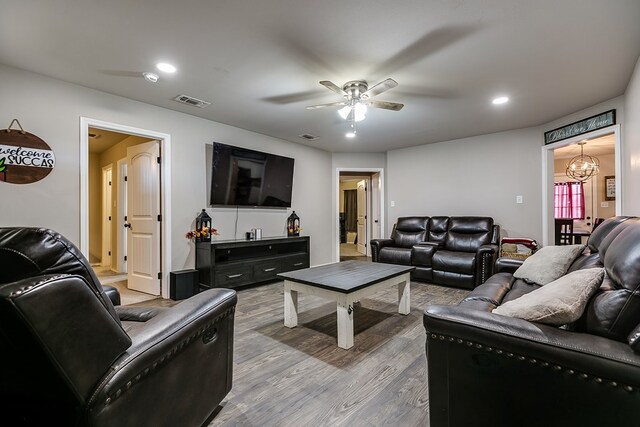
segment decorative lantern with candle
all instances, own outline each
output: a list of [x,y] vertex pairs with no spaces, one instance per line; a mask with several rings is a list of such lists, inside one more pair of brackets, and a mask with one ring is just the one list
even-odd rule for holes
[[291,215],[288,217],[287,222],[287,236],[291,237],[292,236],[299,236],[300,230],[301,230],[300,223],[300,219],[296,214],[294,210]]
[[201,212],[196,218],[195,224],[196,234],[196,242],[211,242],[211,218],[206,212],[203,208]]

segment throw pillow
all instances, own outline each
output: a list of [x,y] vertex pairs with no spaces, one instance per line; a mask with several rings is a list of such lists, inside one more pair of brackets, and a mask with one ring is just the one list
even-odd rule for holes
[[493,313],[516,318],[558,326],[573,322],[580,318],[590,298],[600,286],[604,277],[604,268],[592,268],[572,272],[546,285],[520,297],[505,303],[493,310]]
[[516,278],[520,279],[543,286],[559,278],[565,274],[573,261],[583,252],[585,245],[565,245],[563,246],[547,246],[542,248],[526,259],[522,265],[517,269],[513,275]]

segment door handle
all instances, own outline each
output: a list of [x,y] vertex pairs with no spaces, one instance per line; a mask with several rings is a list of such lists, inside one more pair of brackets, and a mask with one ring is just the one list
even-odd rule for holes
[[125,221],[124,226],[126,228],[130,228],[132,231],[132,225],[130,223],[126,223]]
[[378,223],[379,221],[378,220],[374,220],[374,223]]

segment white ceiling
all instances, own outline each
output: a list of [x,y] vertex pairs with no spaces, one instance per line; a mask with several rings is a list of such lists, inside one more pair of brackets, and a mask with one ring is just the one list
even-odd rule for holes
[[[555,1],[507,0],[402,0],[398,1],[366,0],[252,0],[183,1],[121,0],[4,0],[2,9],[3,23],[0,27],[0,62],[92,88],[329,151],[376,152],[537,125],[623,94],[640,52],[640,0],[571,0]],[[341,100],[317,82],[328,79],[339,85],[358,78],[374,84],[388,77],[397,80],[399,86],[375,98],[405,104],[403,111],[370,110],[355,139],[344,138],[347,126],[332,109],[306,110],[304,106]],[[175,75],[163,75],[155,86],[141,79],[142,71],[154,71],[154,64],[162,59],[179,67]],[[213,102],[207,109],[199,109],[171,101],[181,93]],[[497,107],[489,101],[501,93],[510,96],[511,103]],[[297,136],[306,132],[321,137],[315,141],[306,141]]]

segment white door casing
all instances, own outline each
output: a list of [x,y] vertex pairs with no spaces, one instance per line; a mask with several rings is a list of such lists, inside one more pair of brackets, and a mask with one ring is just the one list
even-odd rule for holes
[[371,239],[379,239],[383,238],[381,231],[381,215],[380,208],[381,186],[381,180],[380,173],[374,173],[371,178],[370,192],[371,198],[371,224],[372,228],[371,235]]
[[102,168],[102,208],[101,212],[102,232],[102,247],[101,266],[111,268],[111,255],[112,247],[111,243],[112,227],[112,166],[107,166]]
[[160,191],[160,171],[158,162],[159,154],[159,141],[152,141],[127,148],[128,177],[127,182],[127,221],[128,225],[127,240],[128,274],[128,288],[155,295],[160,294]]
[[118,273],[127,273],[127,267],[126,253],[127,245],[127,228],[125,228],[126,205],[127,191],[127,183],[126,179],[127,173],[127,168],[126,157],[117,161],[118,181],[118,193],[117,197],[118,201],[117,208],[116,220],[114,223],[116,227],[118,239],[117,241],[118,251],[118,259],[116,263]]
[[367,188],[366,186],[367,180],[360,180],[357,185],[357,251],[362,254],[366,255],[367,251],[367,212]]

